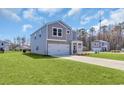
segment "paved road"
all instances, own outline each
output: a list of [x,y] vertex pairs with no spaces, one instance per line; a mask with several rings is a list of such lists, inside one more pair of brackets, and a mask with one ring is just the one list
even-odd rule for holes
[[100,58],[96,58],[83,56],[63,56],[59,58],[62,58],[72,60],[78,61],[82,62],[87,63],[98,65],[111,68],[122,70],[124,70],[124,61],[113,60]]

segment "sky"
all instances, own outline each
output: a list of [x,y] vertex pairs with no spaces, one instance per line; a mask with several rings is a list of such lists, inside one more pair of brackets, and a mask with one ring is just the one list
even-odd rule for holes
[[114,8],[1,8],[0,11],[0,40],[8,39],[13,40],[13,38],[17,37],[18,36],[25,36],[26,38],[30,38],[30,34],[37,30],[39,28],[44,24],[48,22],[59,20],[61,20],[65,22],[67,24],[73,28],[71,29],[77,29],[84,28],[87,30],[89,30],[92,26],[96,28],[97,31],[99,27],[99,19],[101,15],[102,21],[102,25],[116,24],[124,21],[124,9]]

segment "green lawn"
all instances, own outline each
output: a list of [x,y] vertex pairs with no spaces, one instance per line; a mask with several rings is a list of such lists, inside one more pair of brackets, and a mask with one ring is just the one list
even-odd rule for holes
[[87,56],[93,57],[104,58],[116,60],[120,60],[124,61],[124,54],[112,53],[108,53],[110,52],[106,53],[108,52],[103,53],[105,52],[101,52],[97,54],[93,53],[89,53],[91,54]]
[[25,55],[19,52],[10,52],[8,53],[3,53],[5,54],[0,53],[0,84],[124,84],[124,71],[116,70],[108,68],[98,66],[94,65],[87,64],[79,62],[72,61],[63,59],[59,59],[54,57],[47,56],[43,56],[30,54],[25,54]]

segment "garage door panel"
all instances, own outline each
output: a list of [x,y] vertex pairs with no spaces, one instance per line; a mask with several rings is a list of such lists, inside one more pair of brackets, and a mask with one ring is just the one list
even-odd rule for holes
[[69,44],[48,44],[48,55],[69,55]]

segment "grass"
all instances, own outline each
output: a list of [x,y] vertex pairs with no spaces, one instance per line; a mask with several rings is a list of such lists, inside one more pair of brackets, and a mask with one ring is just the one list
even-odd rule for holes
[[117,70],[103,67],[98,66],[84,63],[72,61],[70,60],[61,59],[54,57],[37,55],[28,53],[29,54],[23,54],[19,52],[10,52],[8,53],[3,53],[5,54],[0,53],[0,84],[10,84],[10,85],[14,84],[18,85],[23,84],[23,85],[42,84],[55,84],[53,85],[59,84],[63,84],[61,85],[67,84],[65,85],[70,84],[68,85],[76,84],[80,85],[81,84],[124,84],[124,71]]
[[106,53],[101,52],[97,54],[93,53],[91,53],[87,56],[93,57],[104,58],[108,59],[119,60],[124,61],[124,54],[113,53],[109,53],[105,52]]

